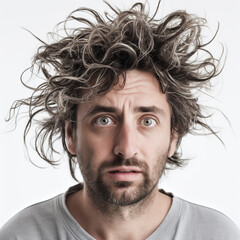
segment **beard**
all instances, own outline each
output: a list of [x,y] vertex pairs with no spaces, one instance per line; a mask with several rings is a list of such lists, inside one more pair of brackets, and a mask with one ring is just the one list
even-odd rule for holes
[[[168,150],[166,153],[159,156],[154,160],[154,164],[151,170],[146,162],[135,158],[124,159],[117,155],[113,160],[103,162],[99,167],[97,173],[91,164],[91,158],[84,159],[80,157],[80,153],[78,156],[81,172],[88,192],[92,199],[96,202],[98,206],[102,205],[105,209],[109,206],[128,206],[133,205],[145,199],[146,201],[152,192],[158,184],[160,178],[165,168],[167,158]],[[141,171],[142,176],[142,180],[138,183],[127,181],[107,181],[104,177],[103,173],[105,169],[115,167],[119,167],[121,166],[131,166],[138,167]]]

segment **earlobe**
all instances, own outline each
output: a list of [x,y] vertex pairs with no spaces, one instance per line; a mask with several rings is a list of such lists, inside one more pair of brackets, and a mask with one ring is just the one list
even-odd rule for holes
[[68,122],[70,121],[65,121],[65,134],[66,138],[65,139],[68,150],[71,154],[75,155],[76,153],[75,146],[74,135],[72,127],[70,123]]
[[175,129],[172,133],[170,146],[169,148],[168,157],[172,157],[172,156],[174,153],[175,152],[178,140],[178,134],[176,130]]

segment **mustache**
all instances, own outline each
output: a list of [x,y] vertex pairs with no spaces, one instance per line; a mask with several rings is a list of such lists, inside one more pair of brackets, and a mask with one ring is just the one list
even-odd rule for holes
[[142,161],[135,157],[129,158],[124,158],[120,156],[116,156],[115,158],[110,161],[103,162],[100,166],[99,171],[100,172],[107,168],[117,167],[124,166],[134,166],[139,168],[145,172],[148,171],[149,168],[146,162]]

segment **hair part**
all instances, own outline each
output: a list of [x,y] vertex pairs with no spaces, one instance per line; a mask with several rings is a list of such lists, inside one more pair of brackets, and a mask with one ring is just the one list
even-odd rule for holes
[[[207,43],[202,42],[201,34],[202,28],[206,26],[206,20],[182,11],[176,11],[159,20],[154,19],[160,4],[159,0],[155,15],[150,17],[143,3],[138,2],[128,10],[122,11],[107,4],[115,14],[105,13],[104,17],[93,9],[85,8],[80,8],[71,13],[66,20],[62,23],[65,36],[61,38],[59,32],[52,33],[52,37],[57,35],[59,39],[50,44],[42,43],[34,57],[30,71],[33,72],[36,67],[38,72],[44,76],[43,82],[36,87],[26,86],[32,90],[32,95],[28,98],[15,101],[10,110],[10,118],[16,115],[16,110],[22,106],[28,106],[29,119],[24,130],[24,138],[25,144],[27,135],[34,121],[37,120],[38,125],[35,138],[35,149],[40,157],[45,161],[53,165],[57,164],[53,157],[53,153],[59,153],[55,146],[55,141],[61,138],[63,149],[68,155],[71,174],[75,180],[75,168],[78,163],[76,157],[68,151],[65,140],[65,120],[69,120],[74,130],[76,126],[76,115],[77,105],[92,100],[98,95],[104,95],[117,84],[120,75],[125,76],[126,71],[133,69],[151,72],[157,79],[162,92],[166,94],[172,110],[172,129],[178,131],[178,147],[183,137],[188,133],[197,133],[199,126],[216,135],[212,128],[205,123],[206,117],[203,112],[193,91],[212,86],[209,80],[218,75],[220,60],[213,57],[206,47]],[[178,149],[173,156],[167,159],[168,168],[183,166],[184,162]],[[91,15],[95,21],[90,21],[88,17],[83,17],[83,12]],[[78,26],[72,30],[66,26],[71,22]],[[40,118],[43,113],[47,115],[44,119]]]

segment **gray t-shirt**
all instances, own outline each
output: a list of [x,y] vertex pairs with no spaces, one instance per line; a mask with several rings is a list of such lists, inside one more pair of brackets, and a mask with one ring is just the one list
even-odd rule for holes
[[[38,203],[23,210],[16,215],[3,226],[0,231],[0,240],[64,240],[92,240],[95,238],[92,237],[77,223],[68,210],[65,203],[66,195],[70,193],[81,189],[83,185],[76,185],[67,192],[44,202]],[[166,217],[156,230],[146,239],[149,240],[240,240],[240,230],[231,220],[219,212],[211,209],[188,202],[177,197],[173,196],[172,205]]]

